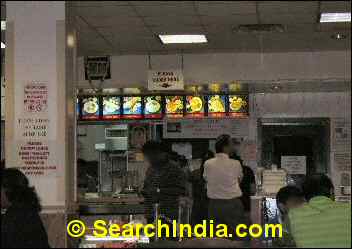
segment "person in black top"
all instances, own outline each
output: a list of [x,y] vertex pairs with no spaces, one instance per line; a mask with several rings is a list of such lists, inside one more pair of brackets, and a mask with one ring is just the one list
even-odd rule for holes
[[214,157],[214,153],[211,151],[207,151],[204,156],[203,156],[201,165],[199,169],[193,171],[191,174],[190,180],[192,184],[192,195],[193,199],[192,214],[192,225],[201,224],[203,220],[207,220],[208,218],[208,199],[206,189],[206,183],[203,177],[204,169],[204,165],[205,161]]
[[49,248],[48,237],[39,214],[41,210],[41,206],[37,195],[33,187],[29,187],[29,182],[26,176],[20,171],[13,168],[3,169],[1,173],[1,208],[7,210],[3,216],[2,214],[1,227],[1,248]]
[[232,159],[237,160],[239,161],[242,167],[243,175],[243,177],[241,181],[240,186],[242,192],[242,196],[240,198],[243,204],[245,212],[250,212],[250,196],[254,194],[255,194],[255,176],[253,171],[250,167],[246,166],[245,166],[243,161],[239,155],[239,148],[240,144],[241,143],[236,140],[234,140],[235,147],[235,151],[231,157]]
[[154,218],[153,205],[159,202],[160,214],[161,214],[171,220],[177,220],[178,212],[179,197],[186,195],[186,180],[185,175],[179,165],[169,158],[170,156],[169,152],[166,146],[158,142],[150,141],[143,146],[143,153],[150,165],[146,173],[142,194],[145,200],[144,203],[146,215],[148,223],[154,223]]

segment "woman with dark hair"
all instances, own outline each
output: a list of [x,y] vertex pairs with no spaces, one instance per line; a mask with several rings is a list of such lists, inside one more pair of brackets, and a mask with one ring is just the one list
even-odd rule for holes
[[190,180],[192,184],[192,196],[193,200],[192,213],[192,225],[201,224],[203,220],[207,220],[208,216],[208,200],[206,192],[206,183],[204,179],[203,180],[204,166],[205,161],[214,157],[214,153],[211,151],[207,151],[203,156],[201,165],[199,169],[193,171],[191,174]]
[[3,168],[1,176],[1,208],[6,210],[5,214],[2,216],[1,227],[1,248],[49,248],[48,239],[47,235],[39,214],[41,207],[38,197],[33,187],[29,187],[29,182],[26,176],[20,171],[14,168],[4,169]]

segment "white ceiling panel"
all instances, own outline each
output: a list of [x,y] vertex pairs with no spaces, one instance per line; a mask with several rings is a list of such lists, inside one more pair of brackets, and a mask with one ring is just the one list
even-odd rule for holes
[[243,15],[233,14],[234,15],[214,16],[201,16],[202,20],[205,25],[211,25],[209,26],[216,25],[220,25],[218,26],[225,25],[229,25],[234,27],[235,26],[241,24],[256,24],[257,22],[257,16],[252,14]]
[[117,16],[122,17],[120,16],[127,17],[136,17],[136,15],[132,7],[128,6],[101,6],[97,7],[93,6],[88,6],[90,7],[80,7],[76,8],[76,11],[78,15],[80,15],[88,17],[104,17]]
[[198,13],[202,15],[217,16],[221,16],[235,14],[255,14],[256,12],[256,5],[255,1],[230,1],[220,4],[210,4],[207,2],[198,1],[196,5],[198,10]]
[[135,6],[135,7],[137,11],[140,15],[145,17],[156,16],[164,17],[167,16],[193,16],[195,15],[195,11],[193,6],[188,4],[184,5],[166,5],[156,6],[152,5],[146,6]]
[[351,1],[321,1],[321,7],[320,7],[322,12],[351,12]]
[[310,24],[317,23],[318,17],[314,15],[311,15],[303,13],[296,14],[288,13],[274,13],[276,14],[268,13],[261,13],[260,15],[260,19],[261,23],[274,24]]
[[83,7],[92,6],[96,7],[107,6],[112,6],[116,5],[120,6],[129,5],[128,1],[75,1],[74,4],[78,7]]
[[258,6],[259,12],[268,13],[315,13],[318,9],[318,1],[258,1]]

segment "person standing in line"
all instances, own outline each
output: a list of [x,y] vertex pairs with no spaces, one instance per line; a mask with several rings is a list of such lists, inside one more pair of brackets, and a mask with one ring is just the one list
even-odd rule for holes
[[192,213],[192,225],[201,224],[204,220],[208,220],[208,200],[206,190],[206,184],[203,178],[204,168],[204,163],[208,160],[212,158],[214,158],[214,153],[211,151],[207,151],[203,157],[201,165],[199,169],[193,171],[191,174],[190,180],[192,184],[192,196],[193,200]]
[[[203,176],[207,184],[207,195],[209,199],[209,204],[208,209],[209,219],[214,221],[214,224],[226,224],[229,231],[235,231],[238,224],[247,224],[244,211],[243,205],[241,200],[242,192],[240,188],[240,183],[243,176],[241,165],[239,161],[231,159],[230,156],[234,151],[233,141],[229,135],[222,135],[217,138],[215,146],[216,152],[215,158],[210,159],[205,162]],[[238,239],[233,233],[233,239],[237,240]]]
[[1,176],[1,208],[6,210],[1,220],[1,248],[49,248],[48,237],[45,229],[39,214],[41,210],[39,199],[33,187],[30,187],[28,179],[20,170],[13,168],[6,169],[2,169]]
[[248,218],[250,217],[250,213],[251,205],[250,197],[255,194],[256,189],[255,180],[255,176],[253,170],[249,167],[245,165],[243,161],[239,155],[240,154],[239,149],[240,145],[241,145],[239,141],[235,139],[233,139],[234,147],[234,152],[231,156],[231,160],[232,159],[239,161],[242,167],[243,176],[240,183],[240,187],[242,192],[241,200],[244,207],[244,209]]
[[142,191],[142,194],[145,200],[144,204],[146,212],[146,216],[148,223],[154,223],[154,213],[153,206],[155,203],[159,203],[160,213],[161,214],[172,220],[177,220],[178,214],[179,198],[186,195],[186,180],[183,170],[174,161],[170,159],[170,154],[168,149],[161,143],[153,141],[148,141],[142,148],[145,157],[150,165],[147,170]]

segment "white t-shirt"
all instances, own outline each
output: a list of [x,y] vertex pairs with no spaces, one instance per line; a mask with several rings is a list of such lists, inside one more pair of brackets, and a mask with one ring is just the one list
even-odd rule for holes
[[204,172],[203,176],[207,184],[207,194],[208,198],[213,199],[231,199],[239,197],[243,194],[240,188],[240,180],[242,177],[242,168],[240,162],[236,160],[231,159],[227,154],[221,153],[217,153],[215,157],[206,161],[204,165]]

